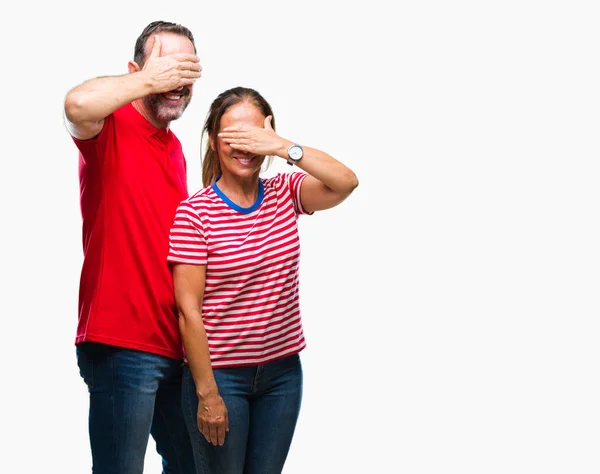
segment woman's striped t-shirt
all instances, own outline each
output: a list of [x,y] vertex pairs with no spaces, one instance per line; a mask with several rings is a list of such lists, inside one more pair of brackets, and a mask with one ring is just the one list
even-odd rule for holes
[[202,314],[208,340],[212,364],[214,368],[261,364],[301,351],[305,346],[299,307],[299,265],[300,249],[297,222],[298,215],[309,214],[302,207],[300,199],[300,186],[307,174],[300,172],[278,174],[271,178],[259,178],[259,195],[254,205],[248,208],[239,207],[224,195],[216,183],[201,190],[181,203],[177,210],[170,234],[168,262],[206,266],[206,282],[202,307]]

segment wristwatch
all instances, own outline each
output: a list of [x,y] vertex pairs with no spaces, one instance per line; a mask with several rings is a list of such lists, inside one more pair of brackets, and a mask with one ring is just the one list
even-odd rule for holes
[[297,144],[293,144],[288,148],[287,153],[288,151],[288,157],[287,162],[289,165],[293,165],[300,161],[303,156],[303,150],[301,146]]

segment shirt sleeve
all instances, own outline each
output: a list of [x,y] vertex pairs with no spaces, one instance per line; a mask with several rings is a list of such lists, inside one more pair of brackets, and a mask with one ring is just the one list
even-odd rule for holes
[[302,182],[308,175],[304,172],[293,172],[283,174],[285,183],[289,190],[293,204],[295,210],[297,215],[311,215],[315,212],[310,212],[306,211],[302,205],[301,200],[301,195],[300,191]]
[[167,261],[173,263],[180,263],[198,265],[207,265],[207,259],[208,249],[200,218],[196,210],[188,202],[184,201],[178,206],[169,235],[169,252],[167,257]]
[[105,142],[106,137],[110,130],[114,130],[114,120],[113,113],[104,119],[103,127],[99,134],[95,137],[90,139],[84,140],[79,139],[71,135],[71,137],[80,153],[80,157],[84,163],[92,163],[97,161],[103,147],[99,145]]

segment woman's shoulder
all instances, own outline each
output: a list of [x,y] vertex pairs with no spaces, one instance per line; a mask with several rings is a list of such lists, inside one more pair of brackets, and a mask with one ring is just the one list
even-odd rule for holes
[[198,190],[183,201],[182,200],[182,204],[186,204],[196,209],[210,205],[214,200],[218,197],[214,191],[211,185],[202,188]]

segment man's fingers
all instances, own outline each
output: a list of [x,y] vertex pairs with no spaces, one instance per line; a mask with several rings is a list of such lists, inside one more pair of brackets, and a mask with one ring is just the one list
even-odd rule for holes
[[201,77],[201,73],[198,71],[191,71],[185,70],[180,72],[180,74],[182,78],[192,78],[196,79]]
[[179,85],[182,86],[190,86],[194,84],[196,82],[197,78],[183,78],[179,81]]
[[200,64],[196,62],[186,61],[181,61],[177,67],[181,70],[186,70],[199,72],[203,69],[202,68]]
[[150,56],[153,57],[159,57],[161,52],[161,44],[160,39],[158,35],[154,35],[154,40]]
[[194,54],[184,53],[176,53],[169,56],[176,60],[180,62],[188,62],[199,63],[200,61],[198,56]]

